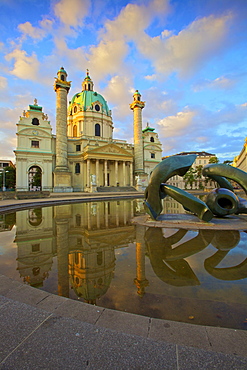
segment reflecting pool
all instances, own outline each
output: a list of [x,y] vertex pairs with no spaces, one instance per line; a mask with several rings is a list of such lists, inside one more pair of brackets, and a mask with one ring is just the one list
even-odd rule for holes
[[[48,292],[104,307],[159,318],[198,324],[247,329],[247,233],[243,231],[219,231],[199,230],[189,231],[181,229],[153,228],[132,224],[130,219],[143,213],[143,199],[133,200],[67,204],[51,207],[31,209],[9,214],[0,215],[0,273],[7,276]],[[182,213],[181,205],[169,198],[164,205],[165,212]]]

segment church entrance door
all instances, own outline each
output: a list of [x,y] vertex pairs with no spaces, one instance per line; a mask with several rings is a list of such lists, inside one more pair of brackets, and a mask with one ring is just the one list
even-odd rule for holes
[[38,166],[31,166],[28,173],[28,183],[29,191],[41,191],[42,189],[42,171],[40,167]]

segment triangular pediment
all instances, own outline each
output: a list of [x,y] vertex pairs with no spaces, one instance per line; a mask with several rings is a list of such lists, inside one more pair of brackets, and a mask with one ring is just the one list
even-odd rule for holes
[[128,151],[116,144],[112,143],[106,145],[95,147],[97,148],[88,149],[87,152],[91,154],[109,154],[125,156],[132,156],[132,150]]

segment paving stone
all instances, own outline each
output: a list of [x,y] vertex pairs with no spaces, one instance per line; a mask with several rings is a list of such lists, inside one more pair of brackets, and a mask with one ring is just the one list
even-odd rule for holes
[[210,344],[207,336],[207,332],[205,326],[194,325],[172,321],[163,320],[157,319],[151,319],[151,324],[149,334],[148,336],[149,338],[161,341],[166,341],[170,343],[174,343],[182,345],[187,345],[210,350]]
[[41,309],[43,309],[49,312],[53,312],[61,305],[66,301],[69,299],[64,297],[63,297],[52,294],[50,294],[45,297],[45,298],[38,302],[36,306]]
[[97,328],[93,325],[80,322],[76,320],[53,316],[46,321],[29,337],[27,341],[17,348],[6,360],[1,366],[1,369],[52,369],[74,369],[72,370],[88,368],[89,369],[176,369],[176,346],[163,343],[154,342],[144,338],[115,332],[107,329]]
[[181,370],[199,370],[197,369],[204,370],[220,369],[223,370],[246,370],[247,366],[247,358],[239,357],[241,356],[228,355],[220,353],[206,351],[193,348],[178,346],[177,350],[178,360],[178,369]]
[[148,317],[132,314],[128,314],[124,312],[107,309],[102,314],[96,324],[98,326],[104,327],[126,333],[131,334],[139,335],[147,338],[149,328],[150,318]]
[[69,317],[82,321],[84,321],[88,323],[95,324],[104,310],[104,308],[87,304],[85,303],[72,300],[69,299],[65,301],[54,310],[54,313],[57,315]]
[[29,286],[28,285],[20,284],[20,286],[12,290],[10,290],[4,295],[8,298],[16,300],[23,303],[29,304],[33,306],[35,306],[46,297],[50,294],[46,292]]
[[0,306],[0,315],[1,319],[0,322],[0,359],[1,361],[12,351],[50,315],[42,311],[29,306],[21,303],[9,300],[9,303],[4,305]]
[[6,296],[8,293],[12,291],[20,288],[23,284],[7,277],[3,275],[0,275],[0,295]]
[[247,357],[247,331],[230,329],[210,327],[206,328],[208,335],[209,341],[213,350],[225,353],[239,355]]

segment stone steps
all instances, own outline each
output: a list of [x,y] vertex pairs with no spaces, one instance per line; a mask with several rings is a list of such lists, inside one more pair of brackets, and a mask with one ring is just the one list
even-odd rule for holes
[[137,191],[134,187],[130,186],[121,187],[119,186],[108,186],[106,187],[97,187],[97,192],[135,192]]

